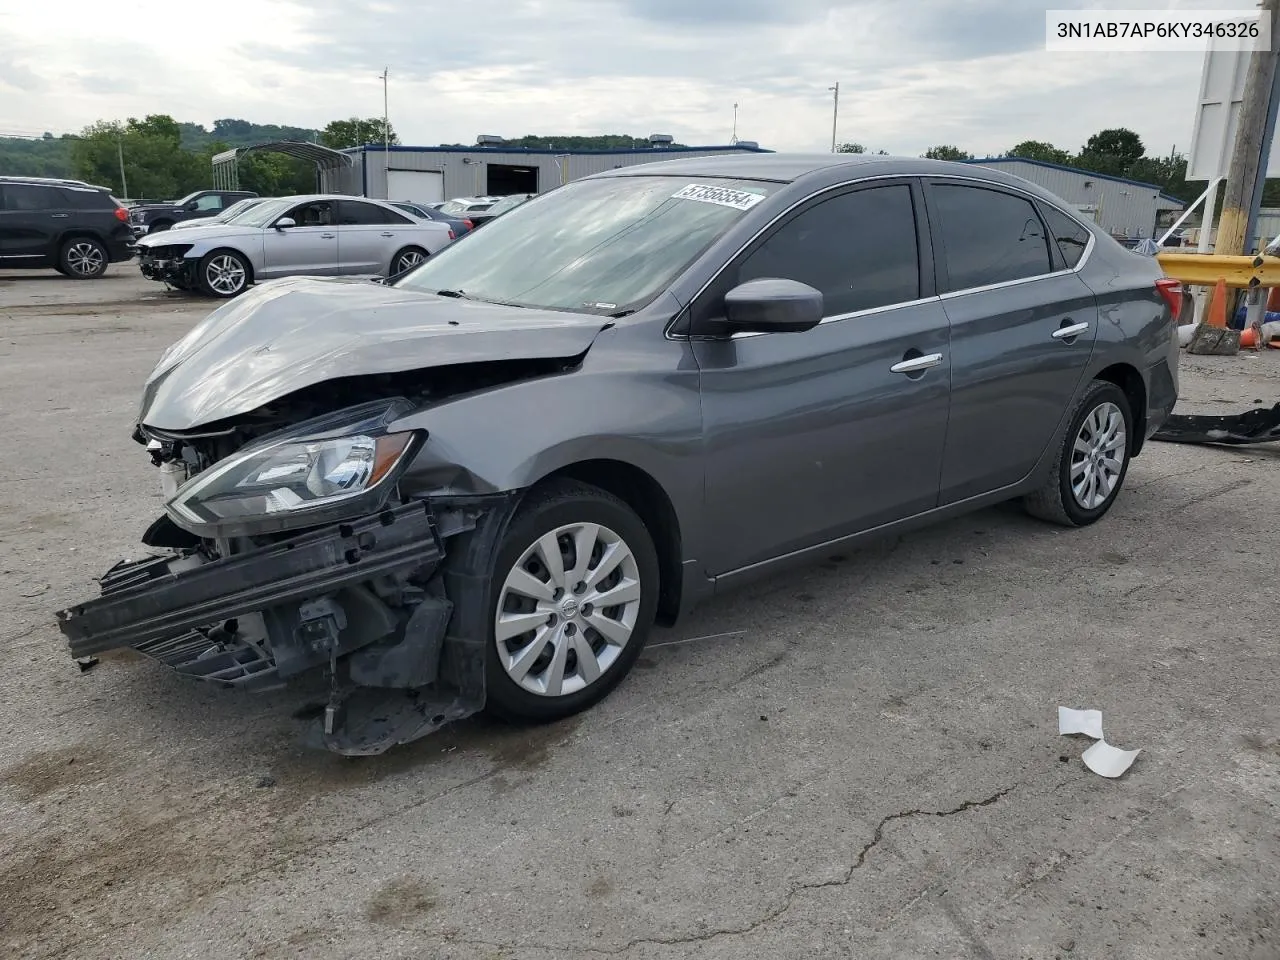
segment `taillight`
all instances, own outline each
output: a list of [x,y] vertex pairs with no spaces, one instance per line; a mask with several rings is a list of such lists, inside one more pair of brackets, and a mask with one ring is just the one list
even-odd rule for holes
[[114,211],[114,214],[117,219],[122,222],[128,222],[129,218],[128,212],[124,207],[117,206]]
[[450,241],[456,239],[456,235],[453,229],[449,228],[448,232]]
[[469,219],[464,219],[463,222],[468,232],[473,229],[473,222]]
[[1183,289],[1179,280],[1165,277],[1156,281],[1155,285],[1158,291],[1170,308],[1173,322],[1178,323],[1181,313],[1183,294]]

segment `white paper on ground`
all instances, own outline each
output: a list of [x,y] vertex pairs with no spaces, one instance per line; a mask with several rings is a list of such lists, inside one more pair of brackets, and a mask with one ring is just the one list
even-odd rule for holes
[[1079,710],[1059,706],[1058,710],[1060,735],[1082,733],[1096,740],[1103,740],[1102,715],[1100,710]]
[[1082,755],[1082,760],[1089,769],[1103,777],[1114,778],[1121,776],[1132,764],[1141,750],[1126,751],[1113,746],[1100,739],[1086,750]]

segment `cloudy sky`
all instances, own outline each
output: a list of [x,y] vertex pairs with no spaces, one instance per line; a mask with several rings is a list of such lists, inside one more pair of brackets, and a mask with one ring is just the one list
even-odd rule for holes
[[1196,0],[1188,2],[1054,0],[1045,6],[1022,0],[392,0],[212,0],[133,0],[129,2],[0,0],[0,134],[70,133],[95,120],[163,113],[207,125],[219,117],[317,127],[336,117],[382,114],[382,67],[390,67],[390,119],[405,143],[472,142],[476,135],[667,133],[688,144],[721,144],[730,139],[735,101],[740,104],[738,136],[778,150],[828,150],[831,142],[831,83],[841,82],[839,138],[907,155],[946,142],[980,155],[1002,151],[1022,139],[1046,140],[1072,150],[1102,127],[1127,126],[1138,131],[1152,154],[1188,146],[1203,55],[1199,53],[1050,53],[1045,50],[1045,7],[1252,10],[1251,0]]

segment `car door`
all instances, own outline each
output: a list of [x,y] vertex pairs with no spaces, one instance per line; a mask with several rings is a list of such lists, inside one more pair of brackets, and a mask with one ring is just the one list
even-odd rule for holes
[[338,272],[338,238],[333,201],[321,200],[302,203],[292,208],[276,220],[292,218],[296,225],[281,228],[272,225],[264,228],[263,248],[264,268],[258,273],[262,279],[292,275],[332,275]]
[[[1091,355],[1099,323],[1095,296],[1073,269],[1080,261],[1079,236],[1074,247],[1051,240],[1035,201],[1018,191],[984,183],[938,179],[926,183],[926,196],[935,238],[940,292],[951,327],[952,396],[950,422],[942,471],[941,502],[947,504],[1001,489],[1026,477],[1048,446],[1073,397]],[[1071,219],[1058,212],[1068,223],[1055,229],[1059,235],[1070,231]],[[1068,263],[1060,246],[1068,248],[1073,259]]]
[[55,241],[70,216],[62,191],[52,186],[18,183],[6,183],[0,186],[0,255],[9,266],[30,262],[34,265],[56,254]]
[[[717,576],[934,508],[947,424],[950,373],[947,318],[933,290],[932,264],[923,221],[923,199],[918,183],[903,179],[843,188],[811,199],[760,237],[716,279],[694,305],[690,328],[700,375],[705,447],[705,502],[710,534],[709,573]],[[824,320],[807,332],[714,335],[723,320],[723,295],[736,284],[765,276],[808,282],[824,294]]]
[[346,274],[377,274],[388,270],[394,254],[412,241],[406,234],[405,228],[414,225],[409,217],[372,203],[346,199],[339,201],[339,272]]

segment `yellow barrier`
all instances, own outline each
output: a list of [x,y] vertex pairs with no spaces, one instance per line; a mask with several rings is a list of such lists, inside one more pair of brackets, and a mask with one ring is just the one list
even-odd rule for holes
[[1186,253],[1161,252],[1155,256],[1168,276],[1188,285],[1215,286],[1221,278],[1230,288],[1247,289],[1260,286],[1271,287],[1280,287],[1280,257],[1262,256],[1233,256]]

